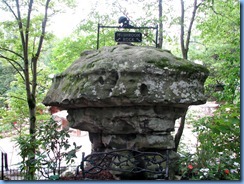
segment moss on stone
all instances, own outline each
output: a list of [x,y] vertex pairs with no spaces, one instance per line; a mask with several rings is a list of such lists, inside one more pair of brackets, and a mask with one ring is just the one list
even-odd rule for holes
[[184,71],[192,74],[193,73],[197,72],[201,72],[208,73],[209,72],[207,68],[206,70],[206,68],[201,66],[202,65],[194,64],[185,63],[185,64],[180,65],[175,68],[181,71]]
[[168,66],[169,66],[169,59],[167,58],[161,58],[161,60],[152,60],[146,61],[147,63],[152,64],[153,64],[157,67],[161,69],[163,69]]
[[[195,85],[194,81],[199,81],[199,86],[204,82],[209,72],[203,65],[196,64],[184,59],[176,57],[168,51],[154,48],[123,46],[116,46],[99,49],[95,51],[87,51],[81,54],[81,58],[77,60],[67,69],[61,74],[56,76],[53,82],[52,89],[48,94],[49,96],[45,99],[45,104],[56,103],[63,103],[64,107],[68,104],[63,100],[69,100],[84,99],[88,101],[92,99],[91,105],[101,105],[101,103],[108,103],[107,107],[112,104],[116,106],[121,104],[126,105],[137,104],[142,104],[146,105],[156,103],[161,103],[165,104],[172,103],[179,103],[175,97],[174,90],[169,87],[173,85],[174,80],[179,83],[182,81],[194,87]],[[200,102],[204,101],[204,97],[202,94],[202,88],[192,89],[187,88],[179,94],[183,98],[189,94],[188,90],[192,90],[197,95],[191,95],[188,100],[183,99],[188,103],[195,103],[197,99]],[[82,107],[86,105],[77,101],[78,105]]]
[[177,59],[174,61],[170,61],[168,58],[164,57],[166,58],[162,58],[159,60],[155,60],[145,61],[148,63],[153,64],[157,67],[161,69],[164,69],[166,67],[180,71],[184,71],[190,74],[197,72],[200,72],[209,73],[208,69],[203,66],[199,65],[200,64],[191,63],[190,61],[184,60],[185,59],[175,57],[174,59]]

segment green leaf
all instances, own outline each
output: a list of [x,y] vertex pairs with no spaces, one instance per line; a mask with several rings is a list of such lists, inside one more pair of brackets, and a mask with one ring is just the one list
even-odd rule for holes
[[60,176],[59,178],[59,175],[53,175],[48,178],[51,180],[59,180]]

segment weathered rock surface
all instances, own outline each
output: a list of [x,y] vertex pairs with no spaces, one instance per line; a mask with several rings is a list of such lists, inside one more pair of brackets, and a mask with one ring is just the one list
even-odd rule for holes
[[95,108],[88,107],[90,108],[68,109],[68,115],[69,113],[68,119],[71,124],[73,128],[84,130],[93,133],[116,134],[149,134],[153,132],[170,132],[174,130],[174,121],[185,114],[185,108],[161,106],[157,105],[154,106],[132,106],[124,107],[126,106],[117,107]]
[[66,109],[82,107],[104,107],[144,105],[167,104],[189,105],[194,104],[200,104],[205,103],[204,90],[203,84],[208,74],[207,69],[200,65],[173,56],[170,52],[154,48],[129,46],[127,45],[120,45],[112,47],[107,47],[94,51],[87,51],[82,53],[80,58],[76,61],[65,71],[54,78],[52,86],[43,102],[45,105],[62,107]]
[[[129,149],[157,151],[162,152],[166,149],[170,149],[174,148],[174,141],[171,133],[174,129],[175,124],[175,120],[184,115],[189,105],[203,104],[206,100],[204,94],[204,84],[209,72],[205,67],[173,56],[169,51],[162,50],[150,47],[140,47],[124,45],[109,47],[105,47],[95,51],[86,51],[82,53],[80,58],[76,61],[65,71],[54,78],[53,83],[43,102],[47,106],[57,106],[68,110],[68,119],[71,127],[82,130],[89,131],[90,139],[93,145],[93,151],[103,151],[111,149],[129,148]],[[170,153],[170,162],[174,164],[176,157],[172,150]]]

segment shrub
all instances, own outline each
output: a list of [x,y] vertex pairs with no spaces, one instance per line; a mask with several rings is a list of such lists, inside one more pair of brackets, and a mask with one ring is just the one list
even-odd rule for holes
[[180,161],[180,172],[183,178],[187,179],[200,180],[240,180],[240,109],[238,106],[231,104],[223,105],[216,111],[212,117],[207,117],[200,119],[194,123],[194,129],[198,134],[198,138],[199,144],[198,144],[196,153],[192,154],[186,153],[181,153],[182,155]]
[[49,179],[59,178],[61,171],[61,162],[65,160],[67,165],[73,163],[76,156],[76,152],[81,148],[81,146],[77,146],[74,141],[72,148],[68,140],[70,136],[68,130],[61,130],[59,125],[52,119],[49,121],[45,122],[38,127],[36,134],[36,142],[31,144],[29,140],[30,136],[27,134],[25,135],[23,134],[16,139],[17,143],[19,146],[21,151],[19,153],[22,158],[22,162],[20,164],[21,171],[26,174],[25,178],[28,178],[28,174],[26,162],[31,162],[28,159],[29,151],[33,145],[37,147],[35,155],[35,160],[31,161],[36,167],[37,171],[41,172],[42,176]]

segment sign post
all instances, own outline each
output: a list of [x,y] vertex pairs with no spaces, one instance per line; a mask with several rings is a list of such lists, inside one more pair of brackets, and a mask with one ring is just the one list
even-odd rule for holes
[[[129,20],[125,17],[123,16],[119,18],[119,24],[122,24],[122,26],[105,26],[98,24],[97,41],[97,50],[99,47],[99,40],[100,28],[108,28],[123,29],[132,29],[136,30],[147,29],[152,29],[156,30],[156,34],[154,42],[157,48],[158,42],[158,25],[157,25],[154,27],[136,27],[129,24]],[[130,32],[118,31],[116,32],[115,33],[115,38],[114,36],[115,41],[119,43],[122,42],[142,42],[142,33],[140,32]]]

